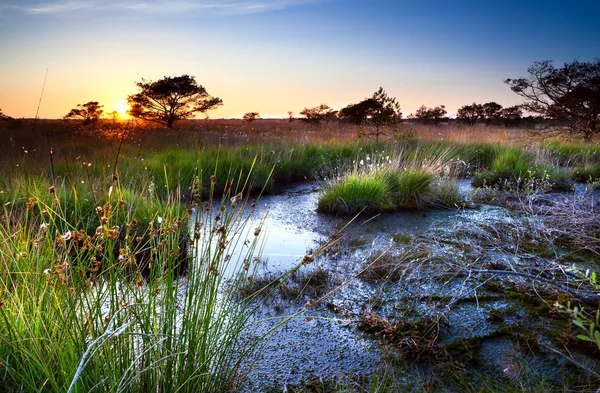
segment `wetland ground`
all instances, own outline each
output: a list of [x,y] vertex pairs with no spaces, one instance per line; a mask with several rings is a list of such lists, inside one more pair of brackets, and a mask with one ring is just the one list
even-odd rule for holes
[[[599,295],[596,277],[600,252],[597,184],[600,179],[600,147],[560,137],[534,139],[527,130],[446,126],[391,129],[381,143],[356,138],[357,129],[339,124],[315,127],[279,121],[254,123],[204,121],[169,131],[125,127],[102,130],[77,129],[57,122],[5,126],[1,135],[6,151],[0,158],[1,241],[0,334],[1,388],[7,391],[117,391],[144,391],[157,385],[161,391],[296,391],[301,392],[426,391],[596,391],[600,378],[596,323]],[[328,213],[319,212],[319,202],[326,198],[335,201]],[[378,204],[365,204],[361,196],[371,192]]]

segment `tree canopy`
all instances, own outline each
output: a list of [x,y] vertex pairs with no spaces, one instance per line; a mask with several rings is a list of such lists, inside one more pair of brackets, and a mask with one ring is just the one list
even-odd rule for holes
[[0,120],[12,120],[12,118],[11,117],[4,114],[0,108]]
[[342,119],[346,120],[353,124],[361,124],[366,122],[380,109],[381,105],[378,101],[373,98],[368,98],[356,104],[351,104],[340,110],[338,116]]
[[528,69],[529,76],[525,78],[511,79],[506,79],[505,83],[509,85],[512,91],[526,99],[522,107],[531,112],[536,113],[548,118],[570,121],[574,125],[583,130],[587,137],[600,131],[598,127],[600,119],[600,59],[596,58],[593,62],[582,62],[575,60],[569,63],[565,63],[563,67],[557,68],[548,60],[535,62]]
[[128,103],[131,108],[128,112],[133,117],[161,124],[171,128],[177,120],[192,118],[197,113],[204,113],[223,104],[220,98],[210,96],[202,85],[197,84],[194,76],[183,75],[176,77],[165,77],[157,81],[149,81],[142,79],[142,82],[136,82],[136,86],[140,89],[139,93],[128,96]]
[[464,105],[458,109],[456,118],[460,121],[463,121],[472,126],[479,120],[484,117],[483,110],[483,106],[480,104],[474,103],[470,105]]
[[370,123],[374,125],[376,138],[378,140],[380,133],[380,127],[401,121],[402,114],[400,105],[395,98],[389,97],[381,86],[372,96],[356,104],[349,105],[341,110],[338,116],[354,124]]
[[99,120],[103,113],[103,105],[101,105],[96,101],[91,101],[84,104],[78,104],[76,108],[72,109],[68,114],[64,116],[64,120],[81,120],[83,125],[95,125],[98,120]]
[[411,114],[411,118],[415,119],[420,122],[427,123],[432,123],[436,125],[444,118],[447,113],[444,105],[437,106],[432,108],[429,108],[424,105],[421,105],[414,114]]
[[248,112],[243,115],[243,120],[250,122],[256,120],[260,118],[260,116],[258,112]]
[[322,104],[318,106],[313,108],[305,108],[299,113],[303,116],[300,120],[313,124],[318,124],[324,120],[331,120],[336,118],[337,111],[335,111],[325,104]]

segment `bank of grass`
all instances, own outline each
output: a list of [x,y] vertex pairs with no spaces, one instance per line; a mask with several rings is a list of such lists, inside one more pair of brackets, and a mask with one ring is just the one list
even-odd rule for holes
[[[254,124],[227,122],[200,122],[175,130],[159,130],[124,127],[115,131],[113,137],[108,138],[91,131],[82,132],[59,123],[42,123],[34,127],[26,123],[18,128],[2,128],[0,135],[4,148],[0,163],[0,198],[4,203],[10,200],[2,194],[10,191],[14,197],[14,185],[28,181],[30,175],[44,173],[48,185],[61,181],[70,186],[83,180],[85,184],[76,184],[78,192],[87,187],[98,191],[111,185],[115,162],[115,152],[120,149],[119,176],[123,183],[135,191],[147,187],[163,196],[176,189],[178,185],[190,185],[199,168],[203,169],[203,192],[208,192],[207,176],[215,175],[214,191],[220,195],[226,188],[226,180],[241,172],[247,175],[252,170],[251,192],[259,193],[267,183],[265,192],[279,192],[289,183],[339,177],[349,173],[349,168],[371,157],[371,162],[402,153],[405,161],[453,162],[445,169],[451,176],[464,177],[476,176],[475,184],[497,185],[505,180],[529,173],[556,178],[557,188],[565,187],[565,181],[596,179],[595,167],[599,165],[600,155],[598,146],[553,143],[531,146],[516,144],[512,138],[492,143],[483,143],[481,138],[472,138],[475,142],[467,142],[459,137],[460,143],[451,138],[452,132],[482,135],[490,132],[497,136],[502,134],[479,128],[434,127],[439,139],[424,137],[429,132],[414,125],[401,125],[400,128],[415,128],[411,138],[393,140],[394,130],[389,130],[390,139],[377,143],[371,140],[357,140],[355,130],[348,125],[313,127],[298,122],[282,123],[264,121]],[[181,189],[183,198],[189,195],[189,186]],[[53,151],[51,168],[48,150]],[[27,199],[27,194],[23,193],[18,197]],[[269,130],[267,124],[271,124],[276,128]]]
[[344,214],[355,214],[363,210],[371,213],[404,210],[415,210],[431,208],[446,208],[455,207],[461,200],[457,186],[447,179],[436,179],[435,175],[423,169],[399,169],[385,168],[373,172],[362,174],[353,173],[345,177],[340,181],[329,185],[325,187],[318,202],[318,210],[325,213]]
[[[220,204],[213,208],[215,181],[206,180],[210,189],[203,196],[200,178],[190,183],[191,195],[187,202],[181,201],[178,189],[163,195],[143,189],[135,192],[113,177],[111,186],[92,195],[92,191],[79,190],[80,182],[58,182],[49,188],[46,176],[29,176],[23,182],[24,191],[9,188],[2,198],[14,199],[3,204],[0,228],[0,390],[8,392],[89,392],[93,391],[122,392],[160,391],[165,392],[219,392],[235,390],[243,377],[239,370],[266,336],[262,335],[244,341],[244,348],[236,348],[257,306],[254,295],[243,298],[222,290],[222,281],[243,271],[252,275],[251,257],[257,254],[260,230],[250,226],[249,216],[244,212],[250,175],[240,173],[231,177]],[[189,215],[189,208],[195,209],[196,215]],[[241,253],[234,250],[246,246]]]
[[532,151],[516,147],[505,147],[498,152],[491,163],[489,169],[478,172],[474,174],[472,182],[473,186],[478,187],[492,187],[497,188],[518,187],[521,183],[533,180],[543,180],[547,181],[551,189],[557,191],[567,191],[573,189],[573,181],[579,180],[572,168],[560,166],[551,152],[537,148]]

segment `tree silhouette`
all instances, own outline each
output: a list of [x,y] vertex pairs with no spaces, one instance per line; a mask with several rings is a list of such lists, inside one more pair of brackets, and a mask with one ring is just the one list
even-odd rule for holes
[[411,114],[411,118],[415,119],[420,122],[425,123],[432,123],[437,126],[447,113],[444,105],[437,106],[433,108],[428,108],[422,104],[412,116]]
[[3,113],[1,109],[0,110],[0,120],[12,120],[12,118],[11,117],[4,114]]
[[522,119],[523,112],[520,106],[516,105],[518,106],[514,106],[503,108],[500,112],[500,118],[502,122],[505,127],[514,126],[520,123]]
[[304,108],[299,114],[305,117],[299,120],[313,124],[318,124],[322,121],[327,120],[331,120],[335,118],[337,112],[333,110],[327,105],[323,104],[313,108]]
[[395,124],[401,121],[402,115],[400,104],[397,102],[396,98],[389,97],[382,87],[381,87],[373,94],[372,99],[377,102],[377,106],[370,115],[370,121],[376,126],[376,141],[378,142],[381,127],[388,125]]
[[260,118],[260,116],[258,112],[247,112],[249,113],[245,113],[243,117],[243,120],[250,122]]
[[381,104],[373,98],[368,98],[356,104],[351,104],[340,110],[338,114],[338,117],[347,121],[353,124],[361,124],[366,122],[381,108]]
[[136,82],[136,86],[141,90],[139,93],[129,96],[127,100],[131,108],[127,113],[133,117],[157,123],[172,128],[175,122],[179,120],[191,118],[197,113],[204,113],[223,104],[220,98],[210,96],[204,87],[197,84],[194,77],[186,75],[175,77],[166,77],[155,82],[142,79],[142,82]]
[[95,125],[98,120],[99,120],[103,113],[103,105],[99,105],[99,103],[95,101],[91,101],[82,105],[78,103],[77,108],[72,109],[68,114],[64,116],[64,120],[81,120],[83,125]]
[[475,103],[471,105],[465,105],[458,109],[457,114],[457,120],[465,122],[471,126],[473,126],[476,122],[484,117],[482,105]]
[[400,105],[395,98],[389,97],[381,86],[372,96],[356,104],[351,104],[340,110],[338,117],[351,123],[356,124],[371,124],[375,126],[375,131],[376,141],[378,141],[381,131],[381,127],[388,125],[394,124],[401,121],[402,114]]
[[501,118],[502,105],[495,102],[489,102],[482,105],[483,115],[483,119],[485,119],[488,125],[496,121]]
[[600,131],[598,126],[600,119],[600,59],[596,58],[593,62],[580,62],[576,60],[570,63],[566,63],[560,68],[555,68],[550,60],[535,62],[528,69],[529,77],[516,79],[506,79],[505,83],[509,85],[512,91],[526,99],[522,107],[531,112],[550,118],[569,121],[582,130],[587,138]]

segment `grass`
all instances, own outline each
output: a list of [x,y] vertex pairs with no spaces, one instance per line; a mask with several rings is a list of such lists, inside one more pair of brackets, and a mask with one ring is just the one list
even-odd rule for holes
[[[247,282],[239,282],[239,291],[221,291],[223,281],[231,268],[247,277],[254,269],[249,263],[258,252],[260,241],[242,210],[250,195],[278,191],[295,181],[322,180],[327,186],[319,203],[319,211],[350,214],[365,209],[373,212],[455,206],[462,202],[452,178],[472,176],[492,186],[522,176],[544,177],[552,182],[597,181],[600,161],[597,146],[544,144],[534,151],[518,144],[526,133],[515,130],[417,126],[395,142],[355,141],[356,128],[340,124],[327,124],[315,129],[295,122],[191,122],[187,127],[171,131],[146,129],[77,130],[58,122],[41,123],[35,129],[28,124],[0,129],[0,142],[6,147],[0,159],[0,320],[0,391],[113,391],[215,392],[235,390],[244,378],[239,369],[262,343],[263,335],[239,349],[239,340],[262,297],[260,288],[275,289],[268,281],[240,300]],[[322,294],[329,278],[322,274],[296,278],[297,286],[288,288],[294,297],[313,291]],[[397,264],[381,262],[372,277],[395,277]],[[248,249],[242,256],[234,251],[248,239]],[[241,192],[243,198],[233,207],[230,199]],[[411,242],[401,234],[394,237],[396,242]]]
[[373,213],[402,210],[417,210],[435,207],[441,208],[454,206],[462,200],[458,192],[458,188],[447,179],[436,179],[434,174],[423,169],[408,168],[404,169],[383,168],[378,170],[360,175],[355,173],[350,174],[338,182],[326,186],[318,202],[318,210],[325,213],[344,214],[355,214],[362,211]]
[[[197,229],[191,247],[197,255],[184,278],[180,276],[180,264],[188,249],[181,244],[181,236],[190,237],[187,212],[180,200],[148,200],[148,196],[133,193],[117,186],[101,198],[98,217],[79,209],[67,215],[62,209],[70,197],[78,207],[76,196],[52,195],[58,203],[46,203],[47,196],[32,196],[24,210],[7,205],[0,226],[0,252],[1,256],[0,301],[0,357],[4,369],[1,384],[4,391],[70,391],[74,392],[105,391],[150,391],[158,388],[162,391],[223,391],[231,389],[239,382],[237,372],[244,356],[232,357],[230,353],[252,312],[248,302],[242,302],[219,291],[227,263],[241,265],[241,261],[229,261],[240,234],[229,230],[245,223],[240,206],[236,208],[222,202],[219,221],[215,220],[211,205],[191,218]],[[144,275],[136,258],[143,250],[130,248],[133,237],[147,239],[139,242],[147,255],[148,271]],[[144,233],[133,232],[132,221],[145,222]],[[250,239],[250,256],[256,249],[258,235]],[[144,198],[145,202],[131,203],[130,198]],[[95,226],[94,235],[88,235],[87,228]]]

